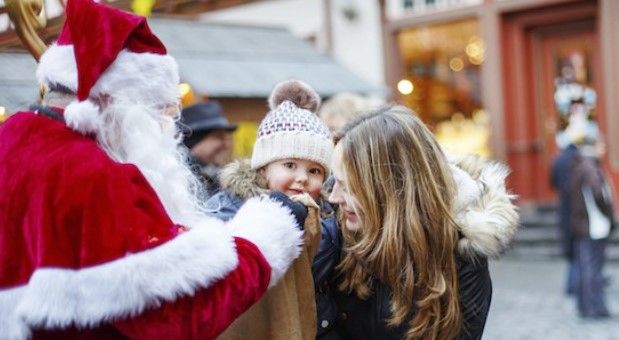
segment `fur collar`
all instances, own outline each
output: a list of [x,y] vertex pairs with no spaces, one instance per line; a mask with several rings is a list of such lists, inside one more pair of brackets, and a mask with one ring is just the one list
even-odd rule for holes
[[253,197],[263,194],[268,192],[266,180],[258,171],[251,168],[250,161],[249,159],[243,159],[239,160],[236,160],[230,163],[223,168],[220,174],[220,181],[222,189],[244,200]]
[[467,156],[465,157],[451,157],[450,164],[458,192],[454,204],[454,217],[459,226],[462,237],[459,241],[458,248],[460,254],[470,257],[480,254],[485,256],[496,257],[508,249],[515,235],[518,225],[518,217],[517,208],[512,201],[517,197],[508,192],[505,186],[505,179],[509,172],[508,168],[499,162],[487,161],[475,156]]

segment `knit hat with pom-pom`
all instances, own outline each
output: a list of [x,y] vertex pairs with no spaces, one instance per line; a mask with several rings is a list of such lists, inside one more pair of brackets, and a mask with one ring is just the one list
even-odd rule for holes
[[314,161],[322,165],[328,174],[333,147],[328,128],[317,116],[316,112],[321,100],[317,93],[308,85],[300,81],[288,80],[276,85],[269,98],[269,104],[270,110],[260,124],[258,131],[258,137],[253,149],[251,164],[252,169],[258,169],[274,161],[290,158],[304,159]]

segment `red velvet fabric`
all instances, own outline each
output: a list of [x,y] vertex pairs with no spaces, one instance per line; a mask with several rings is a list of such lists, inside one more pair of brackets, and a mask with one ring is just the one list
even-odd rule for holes
[[[72,131],[62,123],[30,112],[18,112],[0,126],[0,290],[26,285],[36,269],[45,268],[81,269],[123,258],[128,254],[141,252],[172,240],[178,233],[178,229],[169,218],[155,193],[136,166],[113,162],[97,145],[94,140]],[[266,291],[271,273],[270,266],[254,244],[242,239],[236,239],[239,264],[237,268],[212,286],[195,294],[161,306],[130,320],[119,321],[114,325],[117,331],[133,338],[212,338],[223,330]],[[79,331],[71,328],[62,338],[96,338],[97,330]],[[34,334],[45,338],[46,332]],[[111,326],[103,324],[102,329]]]
[[154,191],[135,165],[114,163],[97,145],[94,140],[79,135],[60,122],[30,113],[17,113],[0,128],[0,227],[2,231],[0,235],[0,288],[26,284],[34,269],[44,267],[55,267],[77,269],[99,264],[161,244],[175,236],[176,227],[169,218]]
[[37,340],[58,339],[72,340],[97,339],[142,339],[146,340],[157,339],[214,339],[226,329],[233,321],[253,304],[258,301],[267,288],[270,277],[270,271],[264,272],[263,267],[266,261],[255,245],[247,240],[235,238],[240,261],[239,266],[225,278],[207,289],[201,291],[193,297],[187,297],[180,299],[175,303],[165,304],[160,308],[150,310],[135,318],[118,321],[112,324],[106,324],[96,329],[81,330],[75,329],[46,331],[42,330],[34,332],[33,339]]
[[91,89],[102,74],[114,61],[123,48],[136,53],[152,53],[165,55],[167,51],[162,42],[153,34],[148,25],[145,18],[89,0],[68,0],[66,8],[66,20],[61,33],[57,41],[58,45],[73,45],[78,74],[78,97],[80,101],[87,99]]
[[[267,289],[270,274],[260,270],[265,260],[254,244],[244,239],[236,238],[235,240],[240,261],[239,266],[223,280],[191,297],[186,297],[173,304],[169,304],[159,309],[148,311],[138,318],[116,323],[116,327],[125,335],[133,339],[211,339],[216,337],[221,333],[241,314],[257,301]],[[256,294],[247,294],[247,291],[254,291]]]

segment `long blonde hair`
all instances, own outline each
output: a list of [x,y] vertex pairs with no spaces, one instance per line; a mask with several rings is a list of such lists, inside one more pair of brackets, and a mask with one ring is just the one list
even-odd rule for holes
[[362,117],[345,126],[334,142],[342,148],[343,174],[347,181],[348,189],[358,202],[362,227],[356,233],[343,228],[344,244],[344,256],[338,268],[342,274],[341,290],[355,293],[362,299],[370,294],[373,278],[390,287],[392,316],[386,321],[394,327],[410,319],[407,338],[450,339],[456,337],[461,325],[461,319],[456,268],[455,250],[458,234],[451,214],[452,198],[455,192],[453,180],[445,157],[431,133],[411,111],[403,107],[391,107]]

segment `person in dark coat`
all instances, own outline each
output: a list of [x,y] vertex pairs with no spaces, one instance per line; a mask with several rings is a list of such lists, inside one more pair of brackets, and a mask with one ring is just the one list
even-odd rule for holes
[[570,187],[570,176],[572,164],[577,153],[577,149],[574,144],[570,144],[563,149],[553,162],[551,173],[551,186],[559,193],[559,205],[558,209],[559,215],[559,227],[562,249],[562,253],[568,262],[568,272],[565,292],[570,295],[575,294],[577,281],[578,281],[576,267],[573,261],[573,244],[574,242],[570,228],[571,200],[572,191]]
[[336,136],[332,166],[335,182],[329,201],[337,205],[346,218],[343,227],[343,249],[335,280],[339,315],[337,329],[342,339],[481,339],[491,302],[492,288],[487,256],[497,256],[512,242],[517,226],[518,216],[510,194],[506,190],[504,182],[508,169],[501,164],[470,157],[448,160],[429,130],[409,109],[402,107],[388,107],[361,117],[348,124]]
[[207,101],[209,102],[196,104],[183,109],[178,124],[184,136],[183,143],[189,150],[189,161],[192,170],[201,180],[208,195],[218,192],[220,188],[218,176],[221,168],[230,161],[232,146],[232,134],[237,128],[237,124],[231,124],[225,117],[221,105],[215,101]]
[[582,144],[578,144],[578,151],[572,164],[569,187],[572,191],[571,214],[570,219],[572,236],[574,240],[574,257],[578,272],[577,297],[577,305],[580,316],[586,318],[606,318],[610,316],[605,299],[603,269],[606,259],[605,252],[609,236],[615,225],[612,194],[600,162],[605,150],[604,144],[597,135],[597,138],[585,138]]

